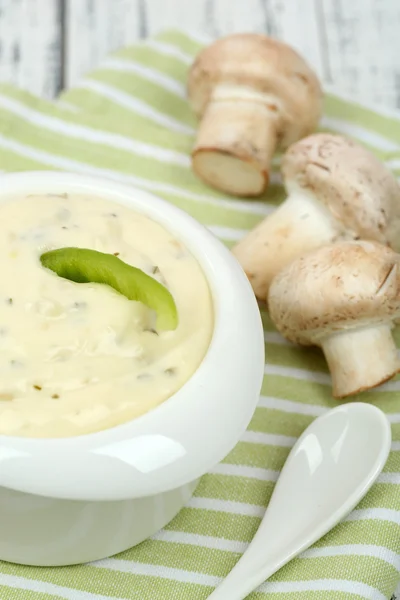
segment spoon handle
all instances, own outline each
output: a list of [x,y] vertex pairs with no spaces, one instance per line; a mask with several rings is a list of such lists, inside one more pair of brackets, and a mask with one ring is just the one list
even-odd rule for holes
[[279,539],[282,526],[269,516],[274,517],[274,502],[272,502],[272,510],[267,512],[258,530],[246,551],[226,578],[214,592],[209,596],[209,600],[242,600],[255,589],[264,582],[288,562],[300,551],[301,547],[292,542],[288,544]]
[[278,570],[324,535],[352,510],[372,485],[383,468],[389,453],[391,440],[390,425],[384,414],[374,406],[359,403],[355,403],[333,409],[312,423],[295,444],[282,470],[261,524],[248,549],[224,581],[210,596],[208,600],[242,600]]
[[289,558],[280,562],[264,562],[261,568],[257,567],[253,569],[251,565],[251,557],[246,553],[245,557],[243,556],[228,576],[213,593],[209,596],[208,600],[242,600],[263,583],[289,561]]

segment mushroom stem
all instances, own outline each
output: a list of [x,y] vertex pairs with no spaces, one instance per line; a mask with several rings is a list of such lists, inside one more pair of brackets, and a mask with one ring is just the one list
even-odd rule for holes
[[194,172],[209,184],[236,196],[256,196],[261,194],[268,186],[270,163],[277,144],[277,102],[250,90],[246,91],[237,86],[217,86],[201,120],[192,157]]
[[261,300],[265,302],[272,279],[278,272],[299,255],[334,241],[338,235],[338,228],[328,210],[324,206],[311,196],[297,190],[292,192],[279,208],[266,218],[255,228],[251,231],[231,250],[239,261],[251,282],[255,295]]
[[343,398],[377,386],[386,381],[400,371],[400,362],[396,346],[391,333],[391,325],[376,325],[369,327],[350,330],[329,335],[321,344],[332,376],[333,396],[337,398]]

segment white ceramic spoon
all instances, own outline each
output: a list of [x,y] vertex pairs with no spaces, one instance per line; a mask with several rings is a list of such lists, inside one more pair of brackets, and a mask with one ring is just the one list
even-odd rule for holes
[[350,403],[333,409],[317,419],[306,429],[293,448],[284,466],[262,522],[250,546],[225,580],[210,596],[208,600],[242,600],[284,565],[323,536],[353,509],[370,488],[382,470],[389,454],[391,442],[390,426],[384,413],[372,405],[361,403]]

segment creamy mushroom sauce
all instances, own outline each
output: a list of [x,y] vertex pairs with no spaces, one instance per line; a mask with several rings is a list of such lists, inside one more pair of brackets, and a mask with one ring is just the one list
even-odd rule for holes
[[[0,435],[35,437],[60,437],[73,436],[109,428],[145,413],[171,396],[191,377],[207,352],[213,330],[213,311],[211,295],[204,275],[198,263],[185,247],[160,225],[124,206],[95,197],[61,194],[13,198],[0,205]],[[155,329],[155,314],[142,304],[130,301],[107,286],[95,284],[77,284],[61,278],[40,266],[39,257],[43,251],[67,246],[89,248],[118,255],[122,260],[143,270],[167,286],[175,298],[179,316],[179,327],[174,331],[158,333]]]

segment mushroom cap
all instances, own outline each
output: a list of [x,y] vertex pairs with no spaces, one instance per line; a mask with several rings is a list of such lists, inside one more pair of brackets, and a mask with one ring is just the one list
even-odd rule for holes
[[390,322],[400,314],[400,255],[389,248],[376,242],[362,241],[347,241],[322,247],[312,252],[303,255],[291,263],[275,277],[269,290],[268,305],[271,318],[280,333],[293,342],[306,345],[319,345],[319,341],[332,333],[377,324]]
[[294,144],[288,149],[282,160],[282,172],[288,192],[301,189],[310,191],[322,203],[327,206],[334,217],[343,227],[343,231],[362,238],[387,243],[397,251],[400,251],[400,186],[391,171],[374,155],[367,149],[353,141],[342,136],[324,133],[316,133]]
[[198,117],[202,116],[212,96],[215,87],[220,84],[236,86],[240,86],[244,89],[258,94],[256,101],[265,104],[280,122],[278,129],[278,137],[281,147],[285,147],[315,130],[321,115],[322,107],[322,91],[318,78],[301,56],[292,48],[284,43],[261,34],[234,34],[220,39],[200,52],[190,70],[188,80],[188,95],[193,109]]

